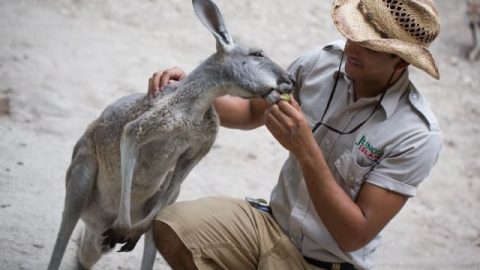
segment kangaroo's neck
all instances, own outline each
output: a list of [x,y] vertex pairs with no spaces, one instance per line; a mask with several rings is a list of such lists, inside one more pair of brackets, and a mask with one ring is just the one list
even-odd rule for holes
[[185,77],[178,85],[176,92],[178,95],[178,100],[184,102],[192,114],[196,115],[203,116],[212,105],[213,101],[218,97],[226,94],[225,86],[226,84],[226,80],[219,66],[209,62],[209,58],[207,60]]

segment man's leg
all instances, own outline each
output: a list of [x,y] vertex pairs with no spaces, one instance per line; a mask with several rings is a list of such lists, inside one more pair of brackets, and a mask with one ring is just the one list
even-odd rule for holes
[[256,269],[259,255],[255,229],[252,221],[258,213],[242,200],[226,198],[203,198],[195,201],[186,201],[175,203],[161,210],[154,223],[154,240],[158,249],[167,262],[174,270],[193,269],[222,269],[241,270]]
[[175,203],[163,209],[157,216],[153,226],[155,243],[160,252],[173,269],[178,270],[189,269],[206,269],[245,270],[268,269],[282,270],[299,269],[311,269],[301,255],[271,216],[271,215],[254,208],[243,200],[224,198],[204,198],[193,201],[186,201]]
[[153,224],[153,231],[155,244],[157,248],[160,253],[170,266],[174,269],[183,270],[195,270],[197,269],[193,261],[193,258],[191,253],[186,247],[181,240],[173,230],[170,226],[163,222],[155,220]]

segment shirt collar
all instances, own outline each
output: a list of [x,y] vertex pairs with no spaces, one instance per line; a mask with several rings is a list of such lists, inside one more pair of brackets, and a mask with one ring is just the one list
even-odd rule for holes
[[403,95],[408,88],[409,82],[408,69],[406,69],[398,80],[389,88],[388,88],[382,101],[381,105],[385,112],[388,119],[392,115],[396,108],[402,95]]
[[[382,101],[380,105],[384,111],[387,119],[392,115],[396,108],[399,102],[400,98],[404,93],[408,89],[409,81],[408,69],[406,69],[401,76],[393,85],[388,88]],[[334,72],[333,77],[337,76],[337,72],[339,73],[340,78],[346,82],[347,87],[347,91],[352,91],[352,80],[348,76],[345,71],[345,61],[343,61],[340,71],[336,71]],[[380,94],[375,97],[370,99],[378,101],[382,95]]]

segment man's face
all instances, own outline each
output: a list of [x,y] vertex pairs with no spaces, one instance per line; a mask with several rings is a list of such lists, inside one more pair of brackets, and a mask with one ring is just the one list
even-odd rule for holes
[[369,81],[375,81],[386,82],[394,71],[396,66],[401,62],[401,58],[388,53],[374,51],[361,46],[354,42],[348,40],[345,47],[345,55],[346,59],[345,70],[349,77],[354,80]]

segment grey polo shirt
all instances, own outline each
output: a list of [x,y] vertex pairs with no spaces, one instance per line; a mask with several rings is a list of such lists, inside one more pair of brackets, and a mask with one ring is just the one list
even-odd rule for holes
[[[354,201],[364,182],[411,197],[415,195],[417,187],[427,176],[437,160],[441,146],[441,136],[438,123],[422,95],[415,88],[409,80],[407,71],[395,84],[388,89],[380,106],[373,115],[362,127],[352,134],[341,136],[322,125],[315,131],[314,136],[338,184]],[[278,182],[271,194],[271,204],[274,217],[303,255],[315,259],[330,262],[342,261],[352,263],[359,269],[370,269],[375,265],[371,256],[380,243],[380,234],[364,247],[354,252],[342,252],[318,216],[311,202],[299,165],[294,156],[290,155],[283,166]],[[307,119],[312,127],[321,119],[334,83],[334,76],[337,72],[345,42],[336,41],[322,48],[316,49],[299,58],[289,67],[289,71],[296,76],[298,84],[295,94]],[[380,97],[354,99],[351,80],[346,75],[342,64],[336,92],[329,109],[324,118],[324,122],[338,130],[349,131],[362,122],[370,115]]]

